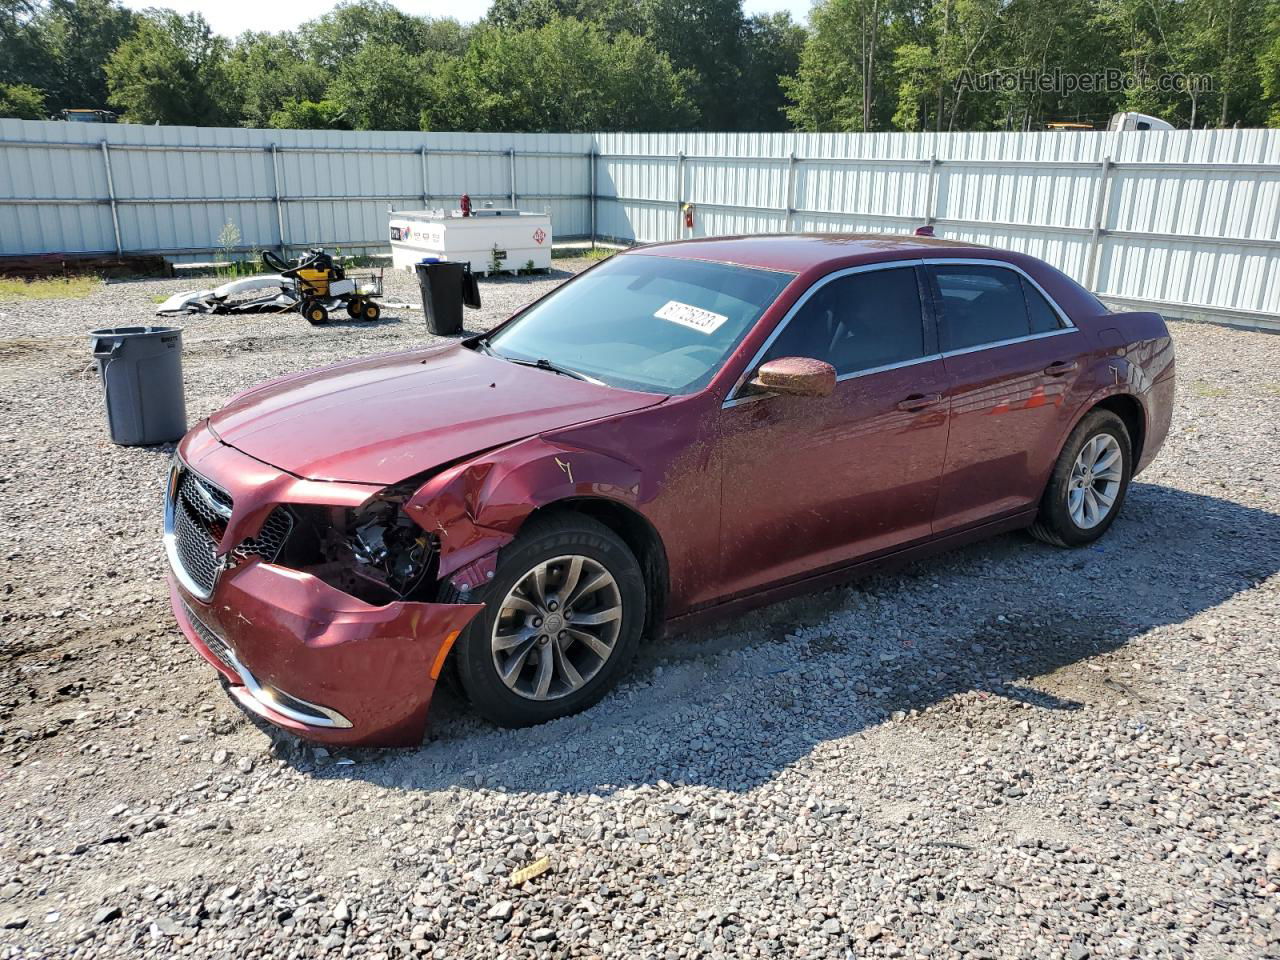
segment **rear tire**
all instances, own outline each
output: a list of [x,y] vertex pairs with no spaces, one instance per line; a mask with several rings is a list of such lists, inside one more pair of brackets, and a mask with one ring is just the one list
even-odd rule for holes
[[379,305],[371,301],[365,301],[363,311],[363,319],[367,322],[374,322],[380,319],[381,310]]
[[485,602],[485,609],[468,627],[457,643],[455,658],[459,679],[476,712],[502,727],[529,726],[579,712],[598,702],[617,680],[637,649],[645,618],[645,583],[637,560],[615,532],[592,518],[568,512],[532,518],[517,538],[500,552],[494,580],[466,598]]
[[1103,535],[1114,521],[1124,502],[1132,472],[1132,441],[1122,419],[1108,410],[1096,409],[1087,414],[1070,435],[1053,469],[1036,518],[1029,532],[1039,540],[1060,547],[1078,547],[1094,542]]

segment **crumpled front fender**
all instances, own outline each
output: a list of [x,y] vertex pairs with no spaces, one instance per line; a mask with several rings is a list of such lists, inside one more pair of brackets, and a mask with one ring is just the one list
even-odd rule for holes
[[496,552],[514,538],[524,520],[537,508],[562,500],[578,497],[618,500],[634,507],[639,499],[641,475],[639,468],[616,457],[535,437],[494,451],[441,472],[426,483],[404,505],[409,515],[421,526],[438,537],[440,546],[439,574],[460,590],[475,589],[492,577],[496,564]]

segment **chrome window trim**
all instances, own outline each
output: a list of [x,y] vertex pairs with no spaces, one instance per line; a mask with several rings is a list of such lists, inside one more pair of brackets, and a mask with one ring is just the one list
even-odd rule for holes
[[944,359],[986,350],[1078,332],[1078,327],[1071,327],[997,341],[949,351],[945,351],[939,355]]
[[[850,275],[880,270],[920,266],[924,262],[920,257],[913,257],[908,259],[880,262],[845,268],[826,275],[811,285],[792,306],[778,323],[734,384],[722,405],[722,409],[744,402],[756,400],[774,394],[762,393],[741,397],[737,395],[769,349],[799,311],[817,291],[829,283]],[[904,365],[921,362],[929,358],[923,357],[901,362]],[[854,371],[854,374],[867,374],[875,371]]]
[[[932,257],[880,262],[842,269],[819,279],[791,307],[734,384],[722,406],[722,410],[776,395],[768,392],[739,396],[739,392],[778,337],[812,295],[825,284],[848,275],[876,270],[920,266],[957,265],[990,266],[1009,270],[1025,279],[1043,296],[1064,326],[1060,329],[945,351],[896,363],[838,375],[837,382],[931,361],[1072,333],[1078,330],[1065,311],[1037,280],[1016,264],[998,259],[963,257],[947,258]],[[941,316],[935,318],[939,343],[943,337]]]

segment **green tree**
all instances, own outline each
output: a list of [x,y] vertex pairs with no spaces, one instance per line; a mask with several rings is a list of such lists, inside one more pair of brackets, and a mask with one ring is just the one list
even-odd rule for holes
[[743,71],[745,23],[741,0],[638,0],[643,18],[645,35],[657,50],[666,55],[675,69],[688,72],[690,94],[699,112],[701,129],[730,130],[736,128],[736,119],[742,106],[741,76]]
[[895,50],[893,57],[893,70],[897,81],[896,108],[892,118],[893,127],[903,131],[917,131],[929,129],[931,110],[941,83],[941,69],[934,51],[931,47],[918,43],[909,43],[900,44]]
[[0,83],[0,117],[24,119],[47,119],[44,93],[39,88],[26,84],[14,84]]
[[48,84],[48,57],[44,47],[37,20],[40,8],[36,0],[0,0],[0,83],[27,85],[42,87]]
[[227,41],[213,33],[204,19],[197,14],[183,16],[167,10],[149,10],[139,18],[136,32],[116,49],[106,67],[111,102],[124,110],[127,120],[141,123],[219,125],[230,121],[235,113],[229,106],[233,98],[226,70]]
[[1257,71],[1264,97],[1260,106],[1266,113],[1266,123],[1273,127],[1280,127],[1280,0],[1273,0],[1268,9],[1266,23],[1262,32],[1263,37],[1257,57]]
[[885,86],[880,67],[890,57],[887,48],[888,4],[881,0],[822,0],[811,13],[812,31],[801,54],[798,71],[794,77],[784,79],[783,85],[792,102],[786,114],[798,128],[813,131],[866,131],[883,128],[893,113],[887,96],[882,96]]
[[309,101],[299,101],[291,98],[281,105],[280,109],[272,114],[267,125],[274,128],[287,129],[352,129],[341,105],[331,100]]
[[50,110],[55,112],[65,108],[105,108],[108,102],[108,89],[105,65],[113,52],[134,30],[134,14],[111,0],[52,0],[37,18],[36,27],[41,33],[45,55],[48,59],[47,87]]
[[732,129],[748,131],[773,131],[787,129],[785,110],[786,100],[779,79],[797,72],[806,36],[804,28],[794,23],[788,13],[782,12],[769,15],[757,15],[746,21],[743,39],[743,63],[740,76],[739,107],[732,119]]
[[542,28],[558,18],[571,18],[598,25],[609,35],[626,32],[638,35],[644,33],[645,25],[636,0],[493,0],[486,17],[488,23],[503,28],[521,30]]
[[344,62],[328,88],[326,98],[340,106],[343,113],[354,129],[369,130],[419,130],[419,117],[428,88],[427,77],[431,69],[429,56],[415,55],[395,44],[370,44],[359,48]]
[[1266,113],[1261,104],[1261,83],[1256,71],[1257,58],[1266,41],[1266,7],[1263,0],[1188,0],[1190,7],[1189,28],[1193,37],[1191,45],[1195,55],[1191,65],[1195,71],[1212,77],[1212,87],[1204,103],[1204,122],[1226,128],[1235,124],[1266,122]]
[[463,58],[445,60],[433,80],[433,89],[421,117],[423,130],[561,131],[682,129],[690,125],[696,115],[686,91],[685,80],[646,40],[627,33],[608,38],[598,26],[567,18],[554,20],[540,29],[506,30],[490,26],[478,27]]
[[325,70],[305,58],[299,38],[294,33],[244,33],[237,39],[227,62],[228,79],[236,93],[242,125],[253,127],[273,126],[273,117],[284,109],[286,102],[296,104],[323,100],[329,77]]
[[368,46],[396,47],[415,55],[429,52],[459,54],[466,48],[468,31],[455,20],[414,17],[403,13],[391,4],[377,0],[362,0],[356,2],[340,4],[328,13],[303,25],[299,31],[303,47],[314,62],[325,69],[335,70]]

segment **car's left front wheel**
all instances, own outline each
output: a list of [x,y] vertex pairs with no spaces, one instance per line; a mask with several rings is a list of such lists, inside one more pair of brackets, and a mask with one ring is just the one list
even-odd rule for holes
[[481,592],[486,606],[458,641],[457,664],[460,681],[477,712],[502,726],[527,726],[575,713],[595,704],[616,681],[638,645],[645,618],[645,586],[639,564],[627,546],[612,530],[592,518],[570,513],[533,518],[514,542],[502,550],[494,578]]

